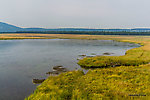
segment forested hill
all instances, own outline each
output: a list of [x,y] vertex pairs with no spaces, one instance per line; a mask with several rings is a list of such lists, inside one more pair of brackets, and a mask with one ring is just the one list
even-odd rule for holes
[[11,32],[22,31],[22,28],[12,25],[6,23],[0,22],[0,32]]

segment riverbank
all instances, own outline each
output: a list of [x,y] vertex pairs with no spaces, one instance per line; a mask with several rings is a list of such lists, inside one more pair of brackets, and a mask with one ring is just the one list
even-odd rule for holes
[[[67,99],[78,100],[82,99],[83,100],[98,99],[102,98],[103,99],[131,99],[129,98],[138,99],[145,99],[149,98],[150,94],[149,90],[150,88],[150,65],[145,63],[148,63],[150,56],[150,37],[148,36],[116,36],[84,35],[73,35],[53,34],[33,34],[36,35],[34,38],[37,39],[58,38],[79,39],[92,39],[113,40],[126,42],[130,42],[142,44],[145,45],[141,47],[129,50],[126,54],[124,58],[123,63],[127,63],[128,57],[130,57],[129,59],[133,57],[134,61],[135,64],[136,62],[136,58],[140,59],[140,62],[142,59],[142,63],[138,63],[139,66],[133,64],[135,66],[125,66],[125,65],[118,67],[103,68],[91,70],[85,75],[82,71],[74,71],[60,74],[59,76],[51,76],[45,81],[40,85],[37,88],[34,93],[30,95],[27,99],[28,100],[35,100],[39,99],[44,100],[52,100]],[[8,39],[22,38],[23,39],[30,39],[34,36],[31,34],[26,34],[25,33],[23,37],[21,33],[15,36],[13,34],[11,35],[6,34],[3,38]],[[28,37],[30,35],[32,36],[31,38],[25,38]],[[128,64],[132,63],[132,59],[129,63]],[[99,61],[99,58],[95,60]],[[145,62],[143,63],[143,61],[147,61]]]
[[150,61],[150,46],[149,37],[135,37],[131,39],[130,35],[129,38],[130,39],[121,38],[123,37],[119,38],[121,37],[116,38],[112,38],[110,39],[115,40],[123,42],[137,43],[142,45],[142,47],[132,49],[127,51],[125,55],[123,56],[98,56],[89,58],[85,58],[79,61],[78,64],[83,67],[88,68],[102,68],[107,67],[124,66],[136,66],[144,64],[148,64]]
[[[32,94],[27,98],[25,100],[76,100],[94,100],[102,98],[101,99],[108,100],[112,99],[114,100],[119,99],[117,100],[132,99],[130,98],[140,100],[144,99],[149,98],[150,93],[149,88],[150,90],[150,84],[149,80],[150,74],[149,65],[146,65],[142,66],[130,66],[126,67],[124,66],[112,68],[90,70],[85,76],[82,71],[76,71],[64,73],[58,76],[49,77],[48,79],[39,86],[37,88],[34,92],[33,94]],[[137,96],[131,96],[133,95],[139,95]]]

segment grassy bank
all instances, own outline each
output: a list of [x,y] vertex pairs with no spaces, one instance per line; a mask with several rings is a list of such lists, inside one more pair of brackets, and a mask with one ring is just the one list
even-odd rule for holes
[[131,50],[130,50],[126,52],[126,55],[122,56],[104,56],[88,57],[83,59],[78,62],[78,63],[81,67],[90,68],[101,68],[108,67],[123,66],[136,66],[149,63],[150,61],[150,52],[142,49],[143,48],[136,48]]
[[[149,100],[150,98],[150,90],[149,92],[150,86],[150,70],[149,65],[145,65],[141,66],[130,66],[126,67],[124,66],[112,68],[90,70],[85,76],[82,71],[75,71],[61,74],[61,75],[53,77],[49,77],[46,81],[39,86],[37,88],[33,94],[32,94],[27,98],[24,100],[97,100],[126,100],[132,99],[137,100]],[[137,96],[132,96],[134,95],[139,95]]]
[[90,58],[88,57],[83,59],[78,62],[79,65],[86,68],[102,68],[106,67],[121,66],[136,66],[144,64],[148,64],[150,61],[150,42],[149,37],[135,37],[131,39],[131,37],[128,38],[130,39],[126,39],[124,38],[119,37],[117,38],[112,39],[114,38],[110,38],[113,40],[115,40],[125,42],[137,43],[142,45],[142,47],[132,49],[127,51],[125,55],[123,56],[102,56],[90,57]]
[[[127,42],[138,43],[144,45],[141,47],[132,49],[126,52],[126,55],[122,56],[116,57],[115,56],[111,57],[106,56],[89,58],[85,58],[79,62],[79,64],[84,66],[85,67],[105,67],[92,70],[89,71],[86,75],[81,71],[74,71],[60,74],[59,76],[51,76],[45,81],[40,85],[37,88],[29,97],[25,98],[27,100],[96,100],[94,99],[101,100],[122,100],[127,99],[145,100],[149,100],[150,98],[150,65],[145,63],[150,63],[150,37],[148,36],[111,36],[89,35],[72,35],[66,34],[68,35],[58,34],[5,34],[0,35],[0,39],[2,39],[2,36],[6,39],[20,38],[29,39],[35,38],[42,39],[60,38],[67,39],[92,39],[113,40]],[[104,68],[106,67],[114,65],[119,65],[119,67],[114,67]]]

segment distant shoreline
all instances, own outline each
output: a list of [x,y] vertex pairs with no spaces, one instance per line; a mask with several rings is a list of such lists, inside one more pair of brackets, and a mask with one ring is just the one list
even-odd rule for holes
[[[131,36],[125,35],[95,35],[79,34],[48,34],[32,33],[2,33],[4,34],[0,34],[0,40],[7,40],[22,39],[57,39],[55,38],[64,39],[95,39],[93,40],[102,39],[107,39],[105,40],[109,39],[113,40],[115,37],[115,41],[117,38],[117,41],[119,36],[119,38],[122,37],[120,38],[124,37],[128,38],[128,37],[132,38],[130,37],[135,37],[135,35],[129,35]],[[146,36],[140,36],[136,35],[136,37],[148,37]]]
[[84,35],[127,35],[142,36],[150,36],[150,32],[149,31],[147,32],[135,32],[121,31],[113,31],[115,32],[111,31],[20,31],[16,32],[0,32],[0,34],[69,34]]

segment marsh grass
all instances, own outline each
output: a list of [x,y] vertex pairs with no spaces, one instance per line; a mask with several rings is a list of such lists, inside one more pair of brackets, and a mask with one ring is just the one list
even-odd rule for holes
[[81,67],[90,68],[101,68],[108,67],[123,66],[136,66],[149,63],[150,61],[150,52],[142,49],[140,48],[135,48],[126,52],[126,55],[122,56],[102,56],[90,57],[90,58],[88,57],[80,60],[78,63]]
[[[84,75],[82,71],[74,71],[66,73],[64,73],[58,76],[53,77],[49,77],[46,81],[39,86],[37,88],[33,94],[32,94],[27,98],[24,100],[97,100],[124,100],[128,100],[132,98],[138,100],[144,100],[150,96],[150,90],[149,92],[150,86],[150,71],[149,69],[150,65],[143,65],[139,66],[124,66],[112,68],[107,68],[91,70],[85,75]],[[131,95],[140,95],[138,96],[129,96]]]
[[[102,68],[107,67],[124,66],[138,66],[144,64],[148,64],[150,61],[150,38],[149,36],[145,37],[147,36],[136,36],[138,37],[129,36],[127,40],[127,36],[123,37],[117,36],[116,37],[108,36],[108,40],[109,39],[118,41],[123,42],[125,42],[136,43],[141,45],[141,47],[132,49],[127,51],[125,55],[123,56],[99,56],[88,58],[86,58],[79,60],[78,64],[82,67],[87,68]],[[104,39],[107,39],[107,37],[104,36]]]

